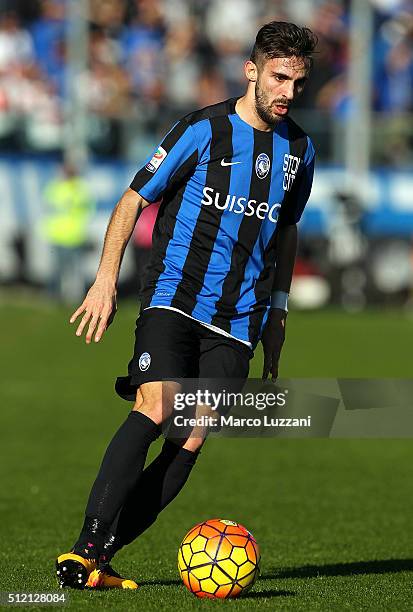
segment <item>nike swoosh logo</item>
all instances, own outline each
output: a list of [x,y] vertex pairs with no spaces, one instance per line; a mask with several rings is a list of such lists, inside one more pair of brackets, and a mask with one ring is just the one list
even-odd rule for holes
[[224,157],[221,161],[221,166],[226,167],[226,166],[230,166],[239,164],[243,163],[239,161],[237,162],[225,162],[225,158]]

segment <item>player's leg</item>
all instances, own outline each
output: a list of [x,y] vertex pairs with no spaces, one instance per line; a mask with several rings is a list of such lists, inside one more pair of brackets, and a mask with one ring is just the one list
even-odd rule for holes
[[[135,488],[131,493],[121,511],[113,533],[114,537],[113,546],[116,551],[133,541],[154,523],[159,514],[179,493],[187,481],[208,432],[204,426],[193,430],[190,436],[185,439],[166,440],[160,453],[156,458],[144,471]],[[235,340],[229,339],[195,324],[201,337],[201,347],[199,367],[201,385],[209,387],[209,391],[214,392],[222,391],[222,387],[235,392],[240,391],[248,374],[252,350]],[[197,413],[204,412],[208,407],[197,406]],[[228,389],[229,380],[232,388]]]
[[75,552],[81,552],[89,556],[97,554],[104,555],[103,545],[115,518],[125,500],[127,495],[136,483],[143,469],[150,444],[161,434],[160,425],[163,419],[167,417],[163,400],[163,387],[177,386],[172,382],[152,382],[142,385],[143,401],[139,407],[135,406],[117,432],[108,446],[96,479],[92,487],[85,513],[85,523],[80,537],[74,548]]
[[[129,365],[129,377],[118,379],[116,389],[121,397],[128,400],[135,398],[135,405],[138,409],[142,401],[142,396],[139,385],[151,371],[159,368],[165,378],[197,378],[199,359],[199,340],[192,320],[178,313],[160,309],[151,309],[144,312],[152,321],[152,340],[156,335],[156,344],[157,350],[148,354],[147,349],[149,342],[143,337],[141,329],[137,325],[135,355]],[[125,536],[125,543],[117,536],[113,542],[114,549],[119,548],[128,543],[145,530],[156,518],[159,512],[176,496],[185,483],[195,463],[202,440],[194,445],[193,441],[186,443],[182,437],[174,443],[170,440],[165,442],[159,455],[145,470],[114,524],[111,537],[121,531]],[[140,370],[142,355],[149,356],[150,368],[142,374]]]
[[178,384],[171,381],[163,383],[158,382],[164,378],[182,378],[188,375],[188,363],[194,362],[194,348],[196,344],[190,329],[186,329],[187,319],[168,311],[154,310],[142,313],[138,320],[134,356],[129,365],[129,381],[131,388],[141,385],[141,395],[136,398],[135,407],[117,433],[108,448],[90,495],[86,511],[84,526],[72,552],[76,557],[71,565],[68,558],[58,560],[59,582],[64,586],[76,586],[81,589],[84,585],[84,575],[90,573],[90,562],[96,564],[96,558],[102,567],[111,557],[111,545],[110,529],[129,492],[134,486],[141,475],[150,443],[159,435],[161,422],[169,415],[168,398],[174,396],[168,391]]
[[196,462],[204,440],[199,438],[195,439],[189,438],[185,440],[172,440],[166,439],[159,454],[143,472],[140,479],[128,498],[120,513],[114,529],[113,549],[117,551],[137,538],[155,522],[160,512],[175,499],[186,483]]
[[[129,493],[136,484],[143,470],[149,446],[160,434],[160,425],[164,419],[168,417],[168,397],[172,397],[176,391],[177,383],[169,381],[145,383],[141,388],[143,399],[130,413],[111,441],[104,456],[100,469],[91,491],[86,509],[84,524],[79,537],[73,548],[73,559],[69,558],[67,554],[57,560],[58,577],[63,586],[84,586],[85,580],[84,570],[89,573],[96,565],[103,569],[108,563],[112,555],[110,543],[110,529]],[[84,566],[79,568],[78,563]],[[85,563],[78,560],[84,559]]]
[[[249,364],[254,352],[250,348],[236,340],[224,336],[196,323],[198,337],[200,341],[200,351],[197,390],[214,392],[221,392],[225,390],[235,392],[241,391],[249,373]],[[210,430],[207,425],[202,424],[194,427],[183,444],[182,451],[194,453],[199,453],[202,446],[204,444]],[[197,421],[200,416],[217,417],[209,405],[197,405],[196,412]]]

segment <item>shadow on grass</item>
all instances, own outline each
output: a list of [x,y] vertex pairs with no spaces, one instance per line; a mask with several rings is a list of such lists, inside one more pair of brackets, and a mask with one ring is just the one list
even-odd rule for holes
[[261,598],[278,597],[288,597],[295,596],[297,592],[291,591],[282,590],[270,589],[272,590],[267,590],[255,591],[242,595],[241,599]]
[[182,585],[182,581],[173,579],[167,580],[158,580],[155,579],[151,580],[142,580],[144,581],[139,580],[138,582],[139,586],[178,586]]
[[272,573],[267,573],[260,576],[261,580],[295,578],[310,578],[322,576],[347,576],[365,574],[373,574],[396,573],[407,571],[413,571],[413,559],[386,559],[382,560],[376,560],[353,562],[332,564],[320,565],[308,565],[277,570],[275,568]]
[[[265,590],[255,591],[246,594],[242,596],[242,599],[252,598],[287,597],[294,596],[297,594],[293,591],[270,589]],[[139,586],[183,586],[181,580],[147,580],[145,581],[139,581]]]

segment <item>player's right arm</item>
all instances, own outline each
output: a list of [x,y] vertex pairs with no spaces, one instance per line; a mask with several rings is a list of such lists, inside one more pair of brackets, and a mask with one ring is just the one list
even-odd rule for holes
[[106,234],[103,251],[96,279],[82,304],[73,314],[70,320],[71,324],[83,313],[76,335],[81,336],[87,324],[89,325],[86,335],[86,343],[90,343],[95,330],[95,343],[99,341],[116,313],[116,288],[122,256],[133,230],[140,211],[149,204],[160,200],[164,191],[171,181],[180,179],[195,168],[198,158],[198,146],[193,128],[187,121],[181,120],[175,124],[159,146],[151,154],[135,176],[130,186],[114,209]]
[[88,327],[85,339],[87,344],[91,342],[93,334],[96,330],[94,341],[99,342],[103,334],[112,321],[116,313],[116,299],[118,276],[123,255],[141,210],[150,204],[135,191],[129,188],[125,192],[113,210],[107,229],[101,258],[95,281],[89,290],[83,302],[70,318],[70,323],[74,323],[83,312],[83,316],[76,331],[76,336],[81,336],[86,326]]

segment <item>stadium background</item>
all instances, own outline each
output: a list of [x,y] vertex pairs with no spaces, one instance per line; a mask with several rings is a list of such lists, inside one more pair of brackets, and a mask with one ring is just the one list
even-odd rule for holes
[[[293,20],[313,28],[321,38],[311,83],[292,115],[310,133],[319,154],[313,194],[303,219],[286,345],[281,362],[282,377],[411,377],[413,254],[412,114],[413,110],[413,3],[408,0],[297,0],[293,2],[270,0],[111,0],[87,2],[0,0],[0,305],[2,317],[2,456],[1,524],[5,532],[0,554],[2,590],[53,591],[52,558],[73,541],[86,494],[111,432],[123,419],[126,407],[113,394],[113,377],[123,372],[131,347],[138,279],[135,265],[145,262],[153,217],[141,218],[125,258],[120,284],[121,304],[117,320],[100,347],[84,347],[66,324],[72,307],[93,278],[110,210],[142,161],[175,119],[191,110],[244,92],[242,67],[259,25],[273,19]],[[132,600],[124,593],[73,594],[73,609],[90,606],[111,609],[197,609],[198,604],[178,586],[174,557],[181,538],[193,524],[217,514],[246,523],[263,547],[263,577],[247,600],[233,604],[238,609],[411,609],[409,574],[413,569],[411,530],[407,520],[412,490],[410,440],[210,440],[187,489],[138,544],[120,555],[118,565],[145,586]],[[90,196],[85,235],[76,249],[77,265],[60,266],[65,281],[56,286],[56,251],[44,229],[49,213],[48,186],[60,178],[64,158],[83,176]],[[250,375],[260,377],[262,358],[258,350]]]

